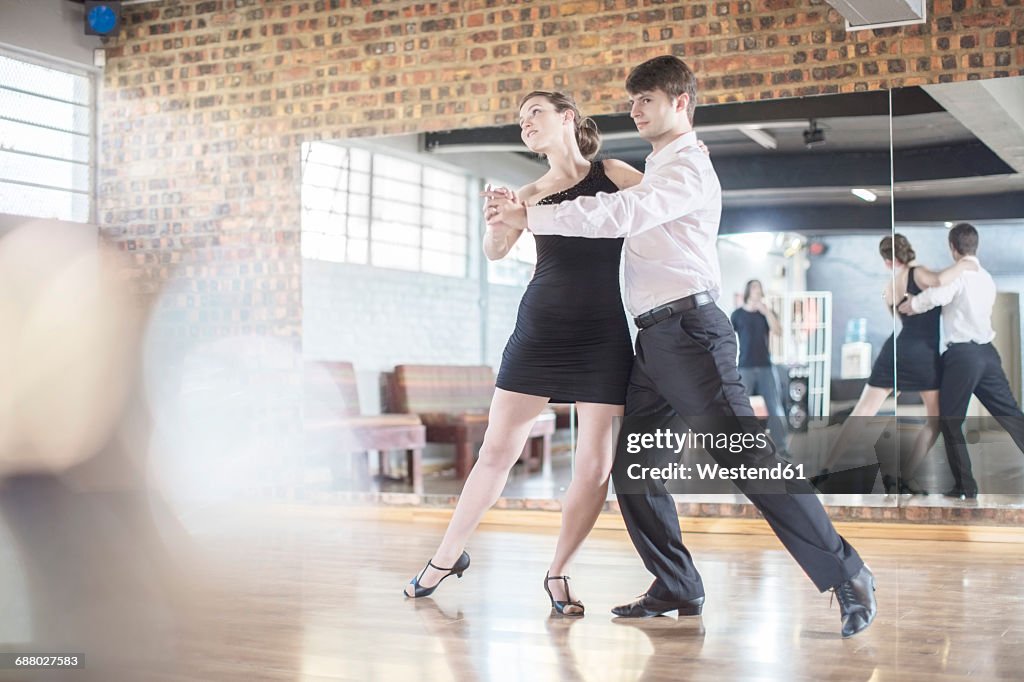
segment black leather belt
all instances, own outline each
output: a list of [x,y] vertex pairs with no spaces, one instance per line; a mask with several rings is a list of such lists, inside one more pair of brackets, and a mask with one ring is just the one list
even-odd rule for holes
[[705,290],[670,302],[652,309],[634,318],[634,322],[639,329],[644,329],[682,312],[701,306],[713,303],[715,299]]

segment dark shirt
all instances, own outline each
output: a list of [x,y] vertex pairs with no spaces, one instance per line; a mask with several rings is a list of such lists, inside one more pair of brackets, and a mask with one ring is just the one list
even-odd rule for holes
[[760,367],[771,366],[771,361],[768,344],[770,327],[767,319],[761,312],[751,312],[739,307],[731,315],[731,322],[738,335],[739,343],[739,367]]

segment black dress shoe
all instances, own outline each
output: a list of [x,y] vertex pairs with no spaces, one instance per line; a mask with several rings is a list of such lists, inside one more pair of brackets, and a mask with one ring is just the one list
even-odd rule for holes
[[700,615],[705,598],[703,596],[688,600],[663,600],[644,594],[632,602],[614,607],[611,612],[616,616],[628,618],[648,618],[662,615],[672,611],[678,611],[679,616],[691,616]]
[[977,490],[967,490],[955,487],[943,493],[944,496],[961,500],[971,500],[977,498]]
[[875,578],[865,564],[854,577],[831,588],[839,602],[842,619],[842,636],[846,638],[854,635],[868,627],[875,618],[877,607],[874,594],[875,588]]

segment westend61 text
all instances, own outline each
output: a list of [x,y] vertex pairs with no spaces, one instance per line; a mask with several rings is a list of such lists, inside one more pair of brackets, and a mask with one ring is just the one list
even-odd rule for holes
[[626,451],[631,454],[637,454],[646,449],[672,449],[677,455],[685,448],[691,448],[727,450],[732,453],[738,453],[755,448],[764,449],[768,447],[768,439],[766,433],[700,433],[688,432],[680,433],[666,428],[647,433],[628,433]]
[[635,463],[628,466],[626,472],[628,477],[633,480],[742,480],[793,480],[804,479],[804,465],[780,462],[770,466],[754,466],[742,465],[734,467],[723,467],[716,463],[697,463],[691,466],[678,463],[674,463],[661,467],[648,467]]

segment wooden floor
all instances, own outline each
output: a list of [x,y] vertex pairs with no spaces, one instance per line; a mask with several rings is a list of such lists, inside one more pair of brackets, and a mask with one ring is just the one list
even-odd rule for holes
[[[879,617],[869,631],[842,641],[838,606],[817,592],[773,536],[693,532],[685,536],[706,584],[707,600],[703,617],[615,621],[608,608],[642,592],[650,581],[623,531],[596,530],[573,568],[574,585],[588,607],[585,619],[552,618],[540,584],[556,539],[552,528],[484,527],[471,542],[472,565],[462,580],[448,579],[432,599],[405,600],[400,593],[405,582],[420,569],[443,531],[443,525],[390,511],[357,514],[331,507],[275,506],[189,519],[189,547],[173,546],[174,562],[160,566],[142,551],[135,566],[109,561],[109,576],[118,576],[110,600],[129,595],[121,615],[104,600],[100,606],[83,603],[69,617],[79,619],[83,641],[99,642],[123,662],[103,668],[99,657],[85,670],[53,675],[52,679],[347,680],[782,680],[1020,680],[1024,661],[1024,554],[1021,544],[890,539],[853,539],[878,578]],[[6,642],[3,650],[49,648],[43,643]],[[26,576],[0,575],[3,586],[24,584]],[[0,679],[51,679],[6,672]],[[109,581],[96,577],[94,589],[107,591]],[[7,632],[18,631],[19,623],[7,622]],[[104,617],[90,620],[89,607]]]

